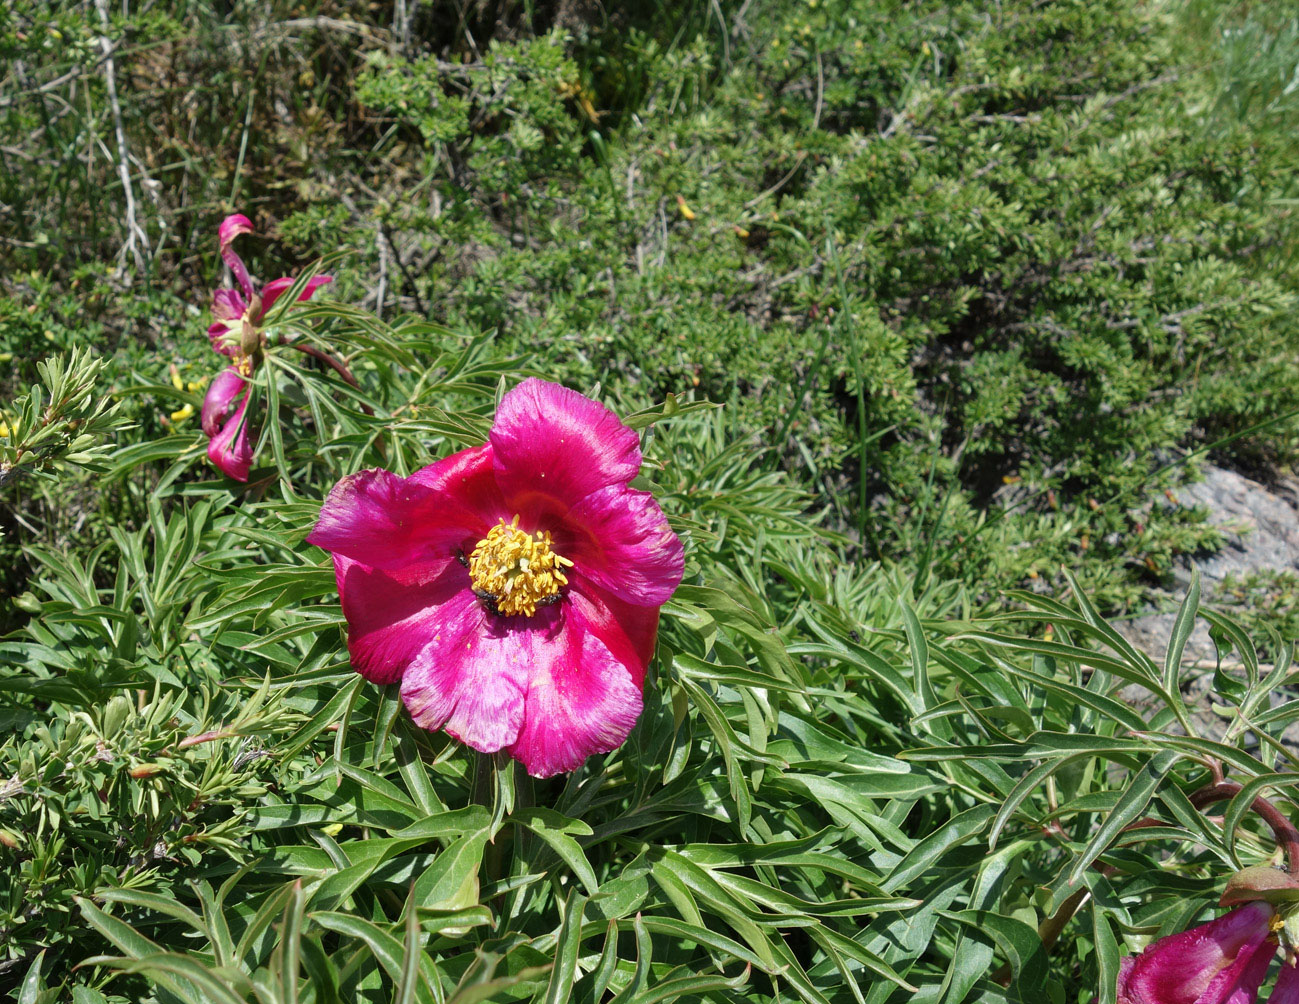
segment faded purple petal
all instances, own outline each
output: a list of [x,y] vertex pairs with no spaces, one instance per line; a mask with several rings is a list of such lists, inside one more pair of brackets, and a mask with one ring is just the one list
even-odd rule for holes
[[253,233],[253,227],[251,221],[241,214],[235,214],[226,217],[219,226],[219,247],[221,256],[231,270],[243,291],[245,298],[251,299],[254,291],[251,280],[245,265],[231,247],[234,240],[240,235]]
[[564,511],[600,489],[616,484],[624,485],[637,475],[641,462],[638,436],[604,405],[558,384],[530,377],[508,392],[502,399],[489,437],[494,450],[497,480],[509,505],[526,517]]
[[215,318],[220,321],[237,321],[242,317],[247,308],[245,301],[238,291],[226,288],[221,288],[213,291],[213,301],[212,312]]
[[213,437],[230,416],[235,404],[235,399],[246,391],[246,381],[236,368],[230,366],[215,377],[206,394],[201,413],[201,424],[204,434]]
[[210,461],[228,476],[235,480],[246,483],[253,459],[253,450],[249,436],[247,413],[249,395],[245,394],[241,397],[238,407],[217,434],[210,439],[207,451]]
[[214,291],[212,312],[216,320],[207,329],[212,348],[219,353],[233,358],[238,353],[240,334],[239,322],[248,308],[238,291],[223,288]]
[[[291,288],[296,279],[285,277],[268,282],[263,288],[261,292],[262,309],[259,315],[253,319],[253,324],[260,325],[275,303],[284,292]],[[311,299],[317,289],[333,281],[333,277],[329,275],[315,275],[308,280],[303,290],[298,297],[299,302]]]
[[[1118,1004],[1245,1004],[1255,998],[1267,964],[1254,957],[1260,952],[1269,960],[1275,949],[1268,940],[1273,909],[1264,902],[1254,902],[1233,910],[1210,922],[1160,940],[1132,960],[1123,960],[1118,987]],[[1256,971],[1261,964],[1263,971],[1249,989]]]
[[1273,990],[1268,999],[1268,1004],[1299,1004],[1299,967],[1283,961]]
[[240,235],[252,233],[254,229],[251,221],[245,216],[241,214],[233,214],[226,217],[219,226],[219,243],[222,250],[226,249]]

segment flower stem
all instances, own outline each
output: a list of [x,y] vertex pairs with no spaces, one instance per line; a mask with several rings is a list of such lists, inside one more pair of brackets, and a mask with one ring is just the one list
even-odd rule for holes
[[[321,362],[335,370],[346,383],[356,389],[360,389],[358,382],[346,364],[324,351],[300,342],[288,342],[282,341],[280,343],[303,353]],[[361,402],[360,407],[368,416],[373,417],[373,410],[367,405]]]
[[[1270,826],[1279,844],[1284,849],[1290,874],[1299,876],[1299,830],[1273,803],[1259,795],[1251,805],[1251,809]],[[1231,798],[1242,790],[1242,785],[1236,782],[1223,780],[1212,783],[1191,794],[1188,799],[1195,808],[1202,809],[1213,803]]]

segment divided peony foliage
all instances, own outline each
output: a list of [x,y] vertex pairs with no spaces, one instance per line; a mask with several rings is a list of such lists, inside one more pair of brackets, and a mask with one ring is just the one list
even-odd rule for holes
[[645,674],[654,649],[660,609],[682,581],[683,546],[650,493],[630,487],[643,462],[637,435],[602,405],[565,387],[533,378],[503,396],[487,444],[463,450],[403,478],[384,470],[366,470],[345,478],[330,492],[309,541],[333,553],[338,588],[347,622],[352,666],[378,684],[401,681],[401,696],[414,721],[428,730],[442,730],[480,752],[506,751],[539,778],[573,770],[592,754],[612,751],[624,742],[640,715]]
[[[212,312],[215,319],[207,331],[214,351],[231,359],[231,365],[214,380],[204,400],[202,412],[202,430],[209,439],[207,453],[212,464],[234,480],[246,481],[254,458],[248,415],[250,381],[259,364],[264,345],[263,325],[266,315],[280,296],[294,284],[294,278],[284,277],[271,281],[258,292],[244,263],[231,245],[238,236],[254,233],[252,223],[246,216],[235,214],[225,218],[219,226],[219,253],[234,276],[239,288],[220,288],[213,292]],[[332,281],[332,275],[318,275],[310,278],[298,298],[301,302],[310,299],[319,287]]]

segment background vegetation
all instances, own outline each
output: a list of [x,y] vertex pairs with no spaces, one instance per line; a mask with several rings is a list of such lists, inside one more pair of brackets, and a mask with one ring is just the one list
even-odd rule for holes
[[[12,631],[0,654],[0,987],[17,999],[502,1000],[1003,1000],[1111,998],[1118,956],[1204,913],[1228,871],[1272,853],[1236,798],[1223,825],[1188,799],[1220,767],[1286,788],[1297,765],[1280,737],[1298,712],[1270,698],[1287,677],[1289,609],[1251,609],[1272,666],[1228,620],[1215,698],[1236,715],[1210,731],[1182,699],[1177,656],[1155,665],[1104,625],[1215,534],[1175,494],[1199,455],[1267,474],[1291,464],[1296,448],[1295,193],[1299,15],[1292,6],[1189,2],[862,3],[857,0],[649,3],[16,3],[0,9],[0,345],[7,405],[0,448],[3,618]],[[406,470],[481,438],[499,385],[531,370],[601,394],[645,430],[650,475],[690,549],[686,585],[668,610],[645,720],[626,748],[564,781],[537,785],[409,728],[392,693],[359,683],[347,668],[332,575],[302,539],[333,480],[364,465]],[[283,330],[346,355],[362,387],[272,356],[258,469],[245,491],[205,467],[196,411],[217,364],[204,337],[219,218],[244,210],[274,239],[241,246],[262,276],[330,257],[330,301],[282,317]],[[1140,716],[1114,697],[1124,683],[1154,695]],[[1293,591],[1271,579],[1269,604]]]

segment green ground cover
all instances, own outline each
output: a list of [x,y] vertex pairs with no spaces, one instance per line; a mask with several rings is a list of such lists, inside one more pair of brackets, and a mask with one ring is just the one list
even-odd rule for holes
[[[1248,634],[1212,613],[1229,658],[1214,680],[1225,727],[1208,734],[1179,691],[1178,658],[1154,664],[1105,625],[1166,581],[1173,559],[1217,540],[1174,491],[1202,456],[1255,471],[1288,468],[1296,451],[1295,190],[1299,14],[1289,5],[1102,2],[923,3],[797,0],[743,3],[11,3],[0,14],[0,351],[3,365],[0,711],[0,989],[19,1000],[835,1001],[1112,1000],[1120,957],[1207,914],[1229,872],[1274,857],[1268,830],[1246,811],[1263,784],[1290,785],[1294,758],[1278,738],[1299,711],[1270,701],[1289,673],[1290,582],[1240,583]],[[304,539],[334,481],[365,466],[406,472],[482,439],[502,389],[533,372],[601,397],[642,430],[648,480],[687,547],[686,580],[665,613],[643,721],[626,746],[565,779],[538,782],[409,724],[397,696],[350,673],[332,568]],[[197,412],[219,363],[206,338],[210,289],[223,283],[215,226],[233,210],[251,215],[261,236],[240,244],[257,276],[326,266],[337,278],[316,304],[272,317],[271,330],[346,358],[358,387],[298,355],[269,352],[257,394],[262,443],[247,489],[207,466]],[[1211,820],[1193,798],[1224,768],[1246,786]],[[1124,684],[1151,691],[1155,709],[1138,714],[1115,698]]]

